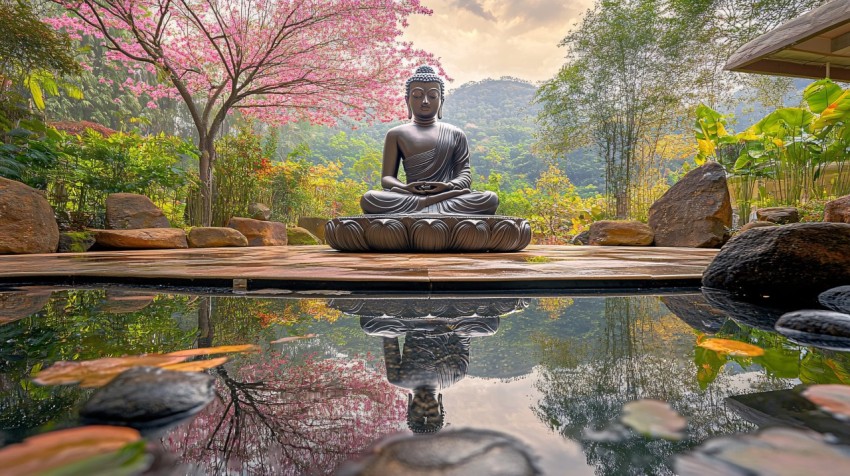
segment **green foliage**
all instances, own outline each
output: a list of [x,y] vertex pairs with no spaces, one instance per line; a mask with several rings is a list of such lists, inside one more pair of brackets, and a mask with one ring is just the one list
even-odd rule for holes
[[248,217],[248,208],[250,204],[260,201],[260,196],[267,185],[267,178],[270,162],[264,155],[264,148],[260,137],[247,128],[242,128],[234,135],[228,135],[216,141],[216,159],[213,165],[213,205],[212,226],[224,226],[232,216]]

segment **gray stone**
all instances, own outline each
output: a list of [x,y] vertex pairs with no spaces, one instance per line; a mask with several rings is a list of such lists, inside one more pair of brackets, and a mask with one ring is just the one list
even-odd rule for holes
[[325,218],[315,217],[300,217],[298,220],[297,225],[307,230],[324,242],[325,242],[325,226],[329,220]]
[[743,301],[725,291],[703,288],[702,292],[708,304],[714,308],[730,317],[735,322],[766,331],[775,332],[774,326],[778,319],[791,309],[767,305],[770,303]]
[[90,230],[95,236],[97,248],[116,249],[175,249],[188,248],[185,232],[181,229],[175,228],[151,228],[149,229],[115,230]]
[[139,194],[125,193],[115,193],[106,197],[106,224],[108,229],[122,230],[127,229],[170,228],[170,223],[164,214],[148,197]]
[[817,297],[820,304],[829,309],[839,312],[850,314],[850,286],[841,286],[827,290]]
[[248,241],[246,237],[237,230],[229,227],[195,227],[190,230],[188,234],[188,244],[190,248],[234,247],[241,247],[248,246]]
[[379,442],[364,460],[344,465],[336,474],[340,476],[361,476],[394,475],[418,476],[527,476],[542,474],[527,448],[512,437],[497,432],[471,429],[465,429],[430,435],[391,437]]
[[824,221],[829,222],[846,223],[850,223],[850,195],[847,195],[826,203],[824,211]]
[[589,236],[589,244],[596,246],[648,246],[652,245],[654,238],[654,234],[651,228],[646,224],[636,221],[603,220],[592,223],[590,227]]
[[648,222],[654,233],[656,246],[677,247],[715,248],[722,246],[728,237],[727,230],[732,225],[732,207],[724,168],[716,162],[710,162],[689,172],[650,207]]
[[814,300],[821,292],[850,282],[850,224],[830,223],[797,223],[782,226],[757,228],[736,236],[724,246],[704,272],[702,282],[705,287],[725,290],[738,295],[754,297],[769,297],[781,300]]
[[60,234],[58,248],[58,253],[84,252],[88,251],[96,242],[94,235],[89,232],[64,232]]
[[288,245],[296,246],[307,245],[318,245],[323,244],[321,240],[306,229],[299,227],[287,227],[287,241]]
[[214,397],[214,378],[204,373],[170,371],[154,367],[136,367],[120,374],[108,384],[95,392],[79,412],[86,423],[90,423],[125,426],[141,429],[158,428],[176,423],[202,410]]
[[691,327],[702,332],[709,334],[713,334],[717,332],[727,320],[727,314],[715,308],[708,302],[703,294],[690,294],[686,295],[662,296],[661,300],[670,311]]
[[233,217],[228,222],[227,226],[237,230],[247,238],[248,242],[248,246],[283,246],[287,245],[287,237],[286,226],[281,222],[264,221],[247,218]]
[[740,230],[740,234],[754,228],[777,226],[777,224],[773,222],[765,221],[751,221],[743,226]]
[[798,209],[793,207],[770,207],[768,208],[758,209],[756,212],[757,219],[760,221],[764,221],[779,224],[783,224],[796,223],[800,221],[800,218]]
[[0,177],[0,254],[19,254],[52,253],[57,250],[59,239],[59,231],[53,210],[43,193],[22,183]]
[[265,221],[270,220],[271,216],[271,209],[267,206],[261,203],[254,203],[249,205],[248,209],[248,213],[251,218],[256,220]]
[[590,241],[590,230],[586,230],[574,236],[570,241],[571,244],[576,245],[588,245]]
[[833,311],[819,310],[799,310],[782,315],[775,325],[777,331],[794,341],[804,344],[833,349],[850,349],[850,315]]

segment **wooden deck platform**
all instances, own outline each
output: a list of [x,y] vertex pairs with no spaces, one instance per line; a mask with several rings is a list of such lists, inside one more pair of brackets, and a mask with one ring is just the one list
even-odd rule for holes
[[83,253],[0,256],[0,284],[119,284],[215,287],[249,291],[267,289],[302,291],[404,292],[460,293],[475,292],[594,291],[699,286],[702,273],[718,251],[703,249],[648,247],[533,246],[517,253],[443,254],[341,253],[326,246],[292,246],[284,247],[230,248],[96,252]]

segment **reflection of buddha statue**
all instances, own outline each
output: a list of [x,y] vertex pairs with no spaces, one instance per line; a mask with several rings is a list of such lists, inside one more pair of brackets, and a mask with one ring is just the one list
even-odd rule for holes
[[[361,326],[368,334],[382,337],[388,382],[412,391],[408,398],[408,427],[417,434],[439,431],[444,423],[444,410],[440,390],[447,388],[465,377],[468,369],[470,341],[472,337],[493,335],[499,327],[499,317],[472,317],[448,320],[437,318],[404,319],[380,317],[361,317]],[[400,345],[399,336],[404,336],[404,347]]]
[[[381,183],[385,190],[368,192],[361,198],[361,207],[366,214],[394,214],[427,213],[465,215],[493,215],[499,203],[496,193],[471,191],[469,152],[466,136],[458,127],[436,121],[441,115],[444,92],[444,83],[431,67],[421,66],[407,82],[406,99],[411,123],[396,127],[389,131],[385,140]],[[399,165],[404,167],[407,183],[403,183],[398,179]]]

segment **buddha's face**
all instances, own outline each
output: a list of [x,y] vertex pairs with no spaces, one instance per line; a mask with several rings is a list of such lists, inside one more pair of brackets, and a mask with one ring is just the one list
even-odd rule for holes
[[408,98],[408,107],[413,116],[421,120],[431,120],[440,113],[440,109],[442,104],[441,97],[440,83],[436,82],[413,82],[410,86],[410,92]]

